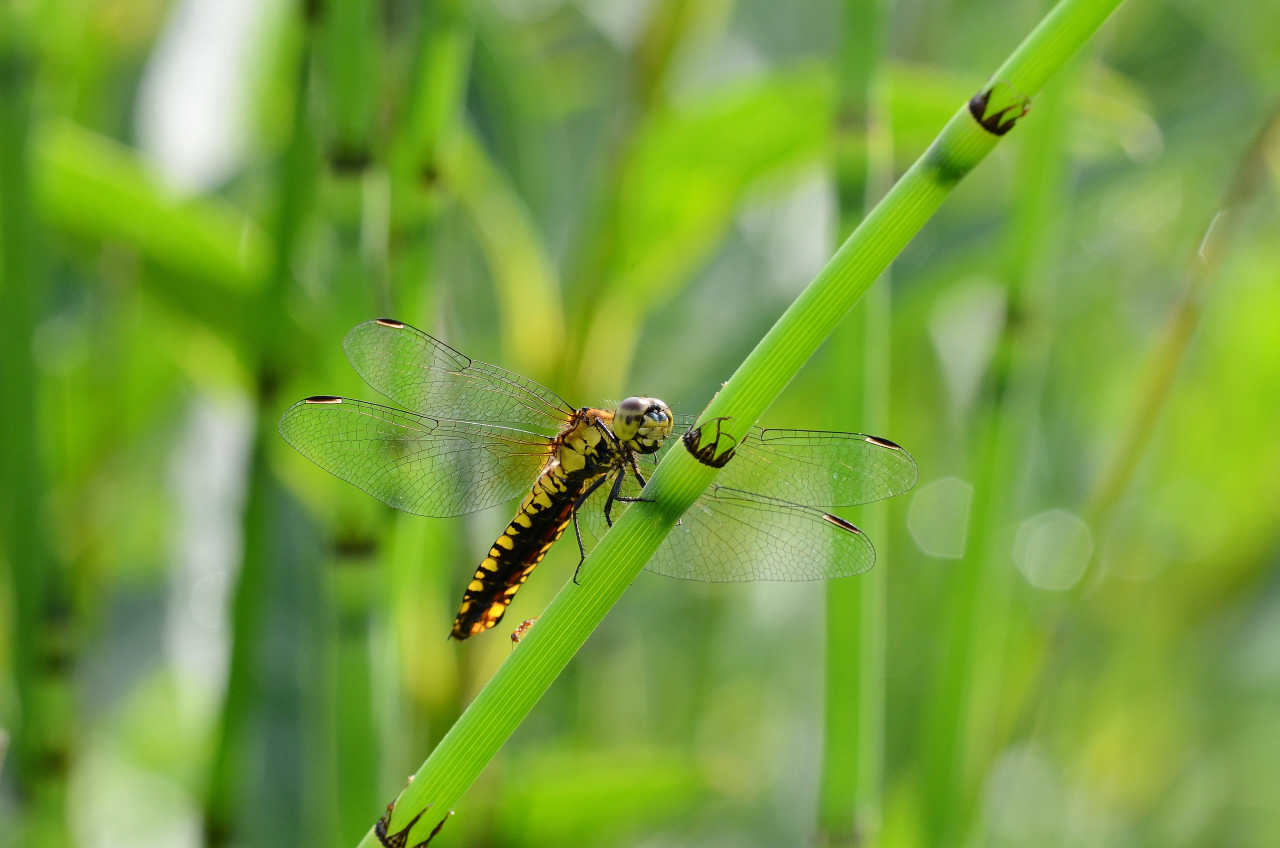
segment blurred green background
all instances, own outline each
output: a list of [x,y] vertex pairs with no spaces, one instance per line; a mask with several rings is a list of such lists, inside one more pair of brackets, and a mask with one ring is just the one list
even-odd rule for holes
[[[294,399],[324,392],[378,400],[343,361],[341,339],[350,326],[382,314],[413,323],[467,353],[542,381],[576,404],[647,393],[696,414],[895,173],[900,173],[1048,7],[1000,0],[776,3],[769,0],[384,0],[27,0],[0,10],[0,439],[0,753],[0,844],[100,846],[354,846],[509,650],[508,631],[537,613],[572,572],[577,552],[555,549],[494,632],[460,645],[445,640],[463,586],[512,507],[444,521],[400,516],[313,466],[278,439],[274,422]],[[885,644],[882,798],[858,825],[873,845],[1272,846],[1280,833],[1280,176],[1280,4],[1133,0],[1044,92],[1025,121],[960,188],[877,288],[872,322],[858,317],[796,379],[762,424],[875,432],[907,446],[920,464],[921,484],[874,518]],[[684,583],[643,575],[463,801],[435,846],[778,846],[840,841],[818,824],[825,650],[824,585]],[[887,408],[853,421],[865,365],[887,379]]]

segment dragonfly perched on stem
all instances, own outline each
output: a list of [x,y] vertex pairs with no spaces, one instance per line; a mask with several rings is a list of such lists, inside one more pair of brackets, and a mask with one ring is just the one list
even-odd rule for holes
[[458,516],[524,496],[517,513],[477,568],[462,601],[450,635],[462,641],[498,624],[515,594],[555,541],[573,524],[581,556],[640,495],[648,475],[671,445],[684,444],[702,461],[722,467],[717,478],[665,540],[645,567],[665,576],[712,582],[828,579],[860,574],[874,565],[874,546],[853,524],[823,509],[867,503],[907,491],[917,482],[917,467],[909,453],[891,441],[865,434],[754,428],[742,441],[715,458],[699,453],[694,417],[673,415],[665,403],[650,397],[629,397],[614,408],[572,407],[552,391],[518,374],[469,358],[423,332],[393,319],[379,319],[356,326],[343,341],[346,355],[363,380],[404,410],[336,396],[311,396],[290,407],[279,421],[282,437],[316,464],[397,509],[424,516]]

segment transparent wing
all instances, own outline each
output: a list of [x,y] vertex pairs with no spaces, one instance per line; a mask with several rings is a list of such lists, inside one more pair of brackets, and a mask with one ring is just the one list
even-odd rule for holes
[[487,423],[555,433],[574,411],[556,393],[518,374],[469,358],[436,339],[404,323],[386,318],[358,324],[344,339],[344,349],[351,364],[369,385],[401,406],[439,418]]
[[477,423],[432,418],[347,398],[320,396],[302,400],[285,411],[278,428],[286,441],[322,468],[393,507],[410,513],[437,517],[456,516],[503,503],[529,490],[549,455],[549,441],[543,436],[519,430]]
[[865,535],[853,525],[824,511],[714,484],[686,513],[646,566],[649,571],[671,577],[711,582],[735,582],[757,580],[802,581],[844,577],[862,573],[874,566],[875,549]]
[[[876,555],[870,541],[856,527],[818,507],[858,505],[909,491],[917,480],[917,466],[909,453],[891,441],[863,434],[754,428],[742,441],[709,490],[693,505],[646,566],[649,571],[673,577],[714,582],[729,582],[761,579],[793,581],[844,577],[871,569]],[[608,528],[602,511],[609,490],[606,485],[584,504],[578,516],[586,545],[592,545]],[[659,453],[637,458],[646,480],[662,457],[694,423],[694,416],[677,416],[675,429]],[[633,473],[628,472],[619,491],[623,497],[638,497],[641,489]],[[615,521],[630,505],[615,502],[610,512]]]
[[[671,577],[709,582],[736,582],[758,580],[801,581],[845,577],[865,572],[875,564],[875,550],[868,538],[852,524],[821,510],[715,484],[688,510],[645,567],[649,571]],[[602,510],[609,490],[607,484],[590,497],[578,513],[586,548],[590,550],[608,528]],[[640,489],[629,472],[622,487],[622,495],[635,498]],[[615,522],[630,506],[627,502],[615,503],[610,511]]]
[[[886,439],[858,433],[753,428],[738,446],[733,457],[717,476],[716,483],[727,488],[760,493],[799,505],[818,507],[852,506],[884,499],[911,490],[919,475],[914,459],[906,450]],[[676,416],[676,430],[668,440],[667,445],[676,443],[694,422],[693,416]]]

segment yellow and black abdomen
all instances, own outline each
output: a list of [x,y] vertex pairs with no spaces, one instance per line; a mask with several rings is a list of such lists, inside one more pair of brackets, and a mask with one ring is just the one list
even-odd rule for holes
[[595,478],[567,474],[559,465],[553,465],[540,476],[514,518],[491,548],[487,556],[477,569],[466,591],[452,629],[452,637],[462,641],[498,624],[515,594],[555,541],[559,539],[572,518],[575,502]]

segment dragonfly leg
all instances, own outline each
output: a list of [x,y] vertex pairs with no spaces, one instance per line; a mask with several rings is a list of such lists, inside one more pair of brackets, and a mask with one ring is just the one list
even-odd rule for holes
[[[572,517],[577,541],[580,553],[580,560],[573,576],[573,583],[578,584],[578,573],[586,557],[586,553],[578,518],[578,511],[585,502],[606,480],[608,476],[602,476],[595,481],[578,497],[573,506]],[[606,505],[606,518],[608,521],[608,514]]]
[[[608,527],[612,527],[611,509],[614,502],[619,501],[628,502],[635,499],[622,498],[618,495],[625,475],[625,467],[618,472],[605,503],[603,510],[604,516]],[[575,585],[578,581],[577,576],[586,556],[577,522],[577,509],[575,505],[574,517],[575,529],[578,535],[581,558],[573,578]],[[608,477],[604,476],[594,482],[578,501],[579,505],[590,494],[596,490]]]
[[[625,503],[646,502],[652,502],[652,499],[641,497],[626,497],[619,494],[622,478],[625,474],[625,470],[619,477],[615,485],[606,508],[606,520],[609,517],[608,508],[614,501]],[[633,453],[629,459],[631,467],[642,488],[647,484],[640,470]]]
[[[638,463],[633,453],[630,458],[630,462],[632,469],[642,488],[647,484],[645,479],[639,468]],[[617,497],[614,499],[623,502],[652,502],[652,499],[640,497],[636,498]],[[678,519],[676,523],[679,527],[682,523],[682,519]]]
[[611,509],[614,501],[629,502],[634,499],[625,498],[621,497],[619,493],[625,476],[625,467],[619,471],[604,506],[604,514],[608,527],[612,527]]
[[629,458],[630,465],[642,489],[646,484],[646,480],[640,470],[635,454],[633,452]]

